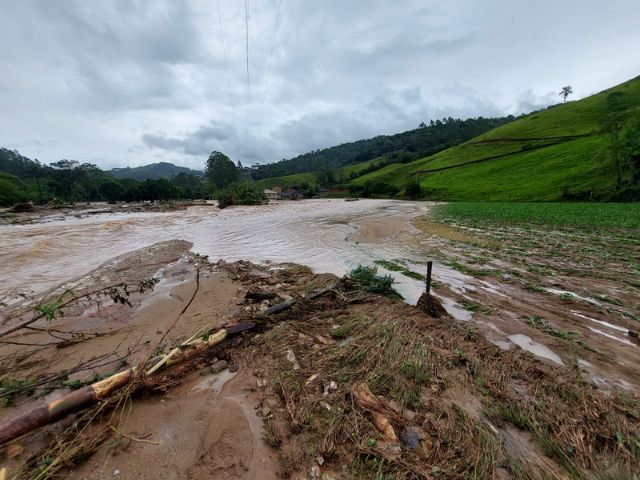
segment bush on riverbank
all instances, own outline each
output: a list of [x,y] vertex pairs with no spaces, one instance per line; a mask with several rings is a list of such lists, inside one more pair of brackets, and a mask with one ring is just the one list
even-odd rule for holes
[[218,202],[218,206],[222,209],[232,205],[260,205],[268,201],[263,191],[254,184],[248,183],[236,183],[225,189],[218,192],[217,198]]

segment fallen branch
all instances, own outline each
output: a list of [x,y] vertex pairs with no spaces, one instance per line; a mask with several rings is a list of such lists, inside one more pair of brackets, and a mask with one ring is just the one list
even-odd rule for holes
[[114,431],[116,435],[127,439],[135,442],[146,443],[154,445],[160,445],[160,443],[155,441],[144,439],[136,438],[132,436],[125,434],[122,433],[112,426],[110,426],[110,429]]
[[[140,376],[145,363],[115,374],[105,379],[72,392],[61,398],[39,406],[0,425],[0,446],[45,425],[56,422],[70,414],[83,409],[106,398]],[[185,342],[177,349],[172,350],[169,354],[154,358],[149,362],[155,365],[147,374],[148,376],[164,365],[174,364],[199,354],[210,347],[220,343],[230,334],[238,333],[253,328],[255,324],[247,322],[221,329],[211,336]]]
[[[298,299],[291,299],[275,305],[265,310],[264,315],[270,315],[277,314],[290,308],[297,303]],[[316,298],[329,292],[335,292],[335,288],[339,285],[340,281],[333,283],[325,288],[319,289],[310,293],[303,297],[303,300],[312,300]]]

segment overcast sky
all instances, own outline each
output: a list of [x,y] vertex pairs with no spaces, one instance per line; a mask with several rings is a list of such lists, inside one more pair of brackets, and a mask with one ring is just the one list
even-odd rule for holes
[[271,161],[353,140],[415,128],[420,122],[443,117],[493,116],[525,112],[559,101],[558,92],[563,85],[573,85],[575,100],[640,75],[640,0],[249,0],[249,91],[246,72],[245,1],[237,0],[0,0],[0,145],[48,163],[63,158],[95,163],[105,168],[165,161],[200,169],[211,150],[219,150],[246,164]]

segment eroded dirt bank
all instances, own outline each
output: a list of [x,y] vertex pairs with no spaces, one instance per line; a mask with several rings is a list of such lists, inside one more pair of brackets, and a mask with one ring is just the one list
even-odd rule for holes
[[[115,304],[109,295],[65,307],[64,315],[29,325],[50,330],[21,330],[0,338],[4,341],[58,345],[2,345],[3,378],[21,379],[1,392],[14,405],[0,410],[0,421],[28,409],[36,402],[54,398],[99,376],[110,374],[172,347],[195,333],[205,336],[222,326],[250,319],[257,328],[234,337],[185,364],[171,367],[152,383],[139,383],[137,390],[39,430],[4,447],[2,465],[21,478],[47,478],[53,475],[74,478],[350,478],[591,478],[597,475],[628,479],[640,466],[638,443],[640,436],[637,392],[598,382],[569,361],[559,364],[515,347],[507,350],[485,338],[483,323],[431,318],[414,306],[369,291],[367,286],[291,264],[211,263],[205,258],[190,252],[188,243],[173,240],[119,257],[72,283],[75,296],[123,281],[132,285],[128,304]],[[152,291],[138,292],[133,286],[153,275],[159,280]],[[268,316],[267,308],[285,302],[292,307]],[[20,321],[13,309],[12,320],[2,326],[4,332]],[[605,355],[600,361],[613,367],[619,359]],[[61,293],[57,288],[48,295],[49,302]],[[84,364],[82,370],[68,373],[77,364]],[[320,291],[312,300],[304,296]],[[33,315],[27,308],[22,319]]]

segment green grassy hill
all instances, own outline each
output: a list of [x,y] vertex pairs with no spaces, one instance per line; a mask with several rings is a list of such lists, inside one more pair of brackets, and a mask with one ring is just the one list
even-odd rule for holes
[[305,183],[314,186],[316,185],[316,177],[314,173],[298,173],[300,174],[295,174],[278,177],[271,177],[255,181],[255,184],[262,189],[270,189],[275,186],[279,186],[284,189],[290,187],[297,187]]
[[640,111],[640,76],[623,84],[585,99],[552,107],[491,130],[465,143],[407,164],[392,164],[352,180],[351,184],[361,186],[368,182],[385,182],[402,189],[410,180],[418,180],[428,198],[447,200],[536,200],[543,201],[576,198],[603,198],[614,190],[616,177],[614,165],[606,154],[607,138],[600,130],[602,120],[611,113],[611,102],[607,97],[615,93],[618,111],[634,109]]

